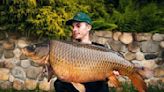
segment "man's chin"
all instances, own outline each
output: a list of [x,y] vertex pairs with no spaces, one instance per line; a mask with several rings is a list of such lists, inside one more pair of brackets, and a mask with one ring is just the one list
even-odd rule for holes
[[73,38],[77,40],[80,40],[82,38],[78,36],[74,36]]

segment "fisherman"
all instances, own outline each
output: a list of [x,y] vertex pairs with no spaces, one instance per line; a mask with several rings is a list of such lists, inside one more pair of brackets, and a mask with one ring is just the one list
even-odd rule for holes
[[[113,53],[113,51],[109,49],[103,47],[99,47],[102,45],[91,42],[89,38],[89,33],[92,28],[91,23],[92,25],[91,20],[85,13],[80,12],[75,15],[73,19],[69,20],[66,24],[68,25],[72,25],[72,34],[73,39],[85,44],[72,43],[62,42],[64,41],[51,40],[48,44],[44,43],[40,44],[35,44],[27,46],[23,48],[22,49],[22,53],[38,64],[44,65],[46,64],[50,66],[53,70],[53,71],[60,80],[56,80],[54,84],[56,91],[57,92],[107,92],[109,91],[108,87],[108,83],[114,85],[114,87],[120,87],[120,84],[117,78],[116,78],[114,70],[118,71],[120,75],[127,76],[132,82],[136,89],[140,92],[147,92],[147,86],[143,78],[143,77],[148,78],[152,77],[153,73],[154,72],[145,67],[137,67],[133,64],[117,54],[118,53]],[[94,59],[98,56],[100,56],[100,58]],[[107,80],[104,79],[109,79],[107,85]],[[91,45],[86,45],[88,44],[93,44]],[[94,45],[98,45],[99,46],[94,46]],[[86,58],[81,58],[81,57],[85,57]],[[103,81],[98,81],[98,80],[102,80]],[[76,57],[73,56],[78,56]],[[70,82],[68,83],[65,82]]]
[[[90,32],[92,28],[92,21],[90,17],[86,14],[82,12],[78,12],[73,18],[73,19],[68,20],[66,23],[66,25],[71,25],[72,27],[72,36],[73,40],[83,43],[87,44],[91,44],[95,45],[104,46],[104,45],[97,43],[91,41],[89,36],[90,34]],[[85,87],[85,91],[88,92],[109,92],[109,90],[108,85],[106,81],[94,81],[96,82],[91,82],[83,83]],[[67,83],[62,81],[58,79],[54,82],[54,85],[56,92],[79,92],[71,83]]]

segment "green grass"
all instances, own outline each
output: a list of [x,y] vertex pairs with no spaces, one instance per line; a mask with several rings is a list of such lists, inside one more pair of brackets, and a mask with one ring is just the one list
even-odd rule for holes
[[[164,84],[160,84],[157,86],[150,86],[148,87],[148,91],[146,92],[164,92]],[[12,89],[0,89],[0,92],[46,92],[38,89],[38,88],[34,90],[20,90],[20,91],[10,88]],[[133,85],[129,85],[128,83],[124,83],[122,86],[122,91],[120,92],[138,92],[134,87]],[[110,88],[110,92],[117,92],[116,88]]]
[[[148,86],[148,89],[147,92],[164,92],[164,84],[159,84],[155,86],[152,86],[152,85]],[[139,92],[136,90],[133,85],[130,85],[128,83],[125,83],[122,85],[122,91],[121,92]],[[110,88],[110,92],[117,92],[116,88]],[[120,92],[120,91],[119,92]]]

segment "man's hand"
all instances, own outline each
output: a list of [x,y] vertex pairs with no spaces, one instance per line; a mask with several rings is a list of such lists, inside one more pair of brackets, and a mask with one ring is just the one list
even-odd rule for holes
[[114,70],[114,72],[113,70],[114,75],[119,76],[120,75],[119,72]]

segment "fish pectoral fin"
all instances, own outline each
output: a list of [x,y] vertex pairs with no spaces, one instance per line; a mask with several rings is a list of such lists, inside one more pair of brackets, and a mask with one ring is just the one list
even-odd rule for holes
[[80,92],[85,92],[85,86],[83,84],[79,83],[77,83],[71,82],[76,89]]
[[52,65],[47,64],[43,66],[43,73],[48,79],[48,83],[50,81],[54,74],[53,70],[51,66]]
[[120,87],[120,83],[117,78],[115,74],[114,73],[110,73],[109,77],[108,78],[108,85],[112,87]]

